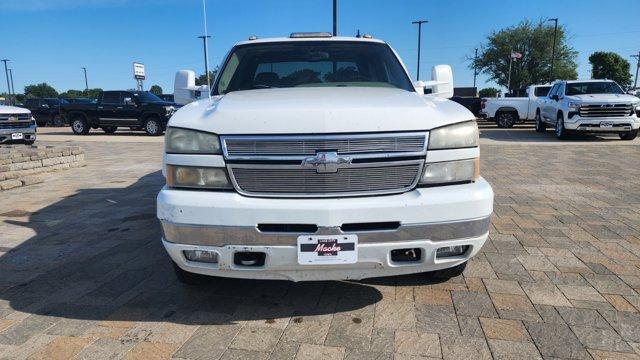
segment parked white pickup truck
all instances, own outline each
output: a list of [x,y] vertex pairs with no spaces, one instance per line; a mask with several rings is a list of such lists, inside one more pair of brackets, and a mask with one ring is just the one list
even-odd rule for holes
[[[436,66],[432,72],[433,81],[412,83],[404,65],[388,44],[372,38],[333,37],[327,33],[293,33],[290,38],[254,39],[236,44],[227,55],[213,85],[211,98],[190,103],[178,110],[169,121],[166,135],[163,172],[167,181],[157,198],[157,215],[162,225],[164,246],[173,261],[178,278],[185,283],[199,283],[203,275],[260,279],[286,279],[296,281],[365,278],[441,270],[446,277],[460,274],[469,258],[477,254],[487,238],[493,205],[493,190],[479,174],[478,128],[471,111],[447,99],[454,92],[450,66]],[[424,96],[424,86],[431,87],[434,93]]]
[[512,127],[517,123],[535,119],[536,113],[539,109],[539,98],[545,98],[552,85],[546,85],[532,85],[527,88],[524,97],[492,98],[483,99],[482,104],[482,109],[480,113],[480,117],[494,120],[499,128],[508,128]]
[[36,135],[37,127],[36,122],[29,110],[24,108],[11,106],[0,105],[0,143],[10,142],[14,141],[23,142],[27,144],[33,144],[36,139]]
[[536,131],[545,132],[547,125],[554,126],[557,139],[563,139],[569,136],[571,132],[617,133],[622,140],[632,140],[636,138],[640,124],[640,119],[637,115],[637,109],[640,104],[640,99],[634,96],[626,94],[616,82],[609,80],[576,80],[572,81],[555,81],[548,97],[541,101],[541,109],[540,114],[536,119]]

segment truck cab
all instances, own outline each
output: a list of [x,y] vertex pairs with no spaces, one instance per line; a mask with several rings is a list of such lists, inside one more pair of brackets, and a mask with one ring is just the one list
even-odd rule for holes
[[640,99],[634,96],[626,94],[616,82],[611,80],[559,80],[554,83],[548,95],[541,101],[540,114],[536,119],[536,130],[543,133],[549,125],[554,127],[557,138],[565,139],[572,133],[617,133],[622,140],[632,140],[636,138],[640,127],[640,120],[637,115],[640,105]]
[[[431,81],[413,83],[395,51],[386,42],[368,37],[335,37],[327,33],[293,33],[289,38],[252,39],[236,44],[227,55],[214,82],[210,99],[197,100],[180,108],[168,122],[163,163],[166,184],[157,196],[157,215],[163,229],[161,241],[170,256],[179,280],[189,284],[198,283],[205,276],[304,281],[365,278],[435,271],[452,276],[460,274],[469,258],[477,254],[487,238],[493,205],[492,187],[480,176],[478,130],[473,113],[448,99],[454,94],[451,67],[442,64],[433,68]],[[424,86],[433,90],[425,96]]]
[[167,122],[176,110],[176,104],[164,101],[148,91],[105,91],[100,94],[96,103],[84,103],[62,104],[61,113],[69,122],[74,133],[78,135],[87,135],[91,128],[101,128],[105,133],[112,134],[120,127],[144,130],[148,134],[154,136],[161,135],[166,127]]

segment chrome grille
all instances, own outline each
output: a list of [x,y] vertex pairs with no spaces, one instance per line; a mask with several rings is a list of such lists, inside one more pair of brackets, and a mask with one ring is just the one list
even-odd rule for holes
[[27,128],[31,123],[31,113],[22,113],[20,114],[0,114],[0,129],[10,129]]
[[426,138],[424,133],[407,133],[409,134],[355,135],[311,136],[294,136],[264,137],[260,136],[234,137],[223,138],[223,146],[225,150],[225,155],[230,158],[252,156],[290,156],[294,155],[303,156],[314,155],[320,151],[334,151],[340,154],[412,153],[425,151]]
[[22,113],[20,114],[0,114],[0,121],[8,121],[10,117],[11,118],[15,118],[19,121],[30,121],[32,116],[28,113]]
[[248,194],[271,194],[306,195],[358,194],[376,192],[399,192],[411,189],[421,172],[423,160],[407,164],[386,166],[366,166],[340,169],[335,173],[318,173],[313,169],[287,168],[265,168],[243,167],[243,165],[231,165],[233,180],[240,192]]
[[427,149],[427,132],[408,132],[406,133],[386,133],[339,135],[311,135],[249,136],[221,136],[221,141],[230,177],[236,190],[245,195],[270,197],[320,197],[365,195],[398,193],[410,190],[415,187],[421,175]]
[[595,104],[591,105],[582,105],[579,109],[579,115],[582,117],[619,117],[630,116],[632,113],[633,105],[629,104]]

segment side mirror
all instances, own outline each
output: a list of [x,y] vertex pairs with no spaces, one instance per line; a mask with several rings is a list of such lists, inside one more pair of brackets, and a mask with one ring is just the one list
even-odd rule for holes
[[432,89],[430,96],[434,96],[444,98],[449,98],[453,97],[453,93],[454,91],[452,70],[449,65],[437,65],[432,68],[432,81],[423,82],[424,86]]
[[413,84],[414,88],[419,95],[424,95],[425,93],[425,83],[422,81],[415,81]]
[[551,96],[551,99],[557,101],[559,101],[559,95],[555,94]]

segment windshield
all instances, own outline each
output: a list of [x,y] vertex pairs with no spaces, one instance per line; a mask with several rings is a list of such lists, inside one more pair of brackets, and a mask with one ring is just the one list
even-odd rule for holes
[[149,92],[143,91],[139,91],[137,92],[133,92],[133,95],[137,98],[139,102],[145,102],[149,103],[158,102],[164,102],[164,101],[155,95]]
[[412,84],[397,58],[386,44],[378,43],[323,41],[301,41],[296,42],[252,44],[236,47],[228,58],[223,70],[213,90],[214,94],[225,94],[233,91],[274,88],[309,87],[392,87],[414,92]]
[[594,82],[572,83],[567,83],[566,88],[565,95],[570,96],[574,95],[597,94],[624,94],[624,92],[617,83],[610,81],[604,81],[602,82]]

